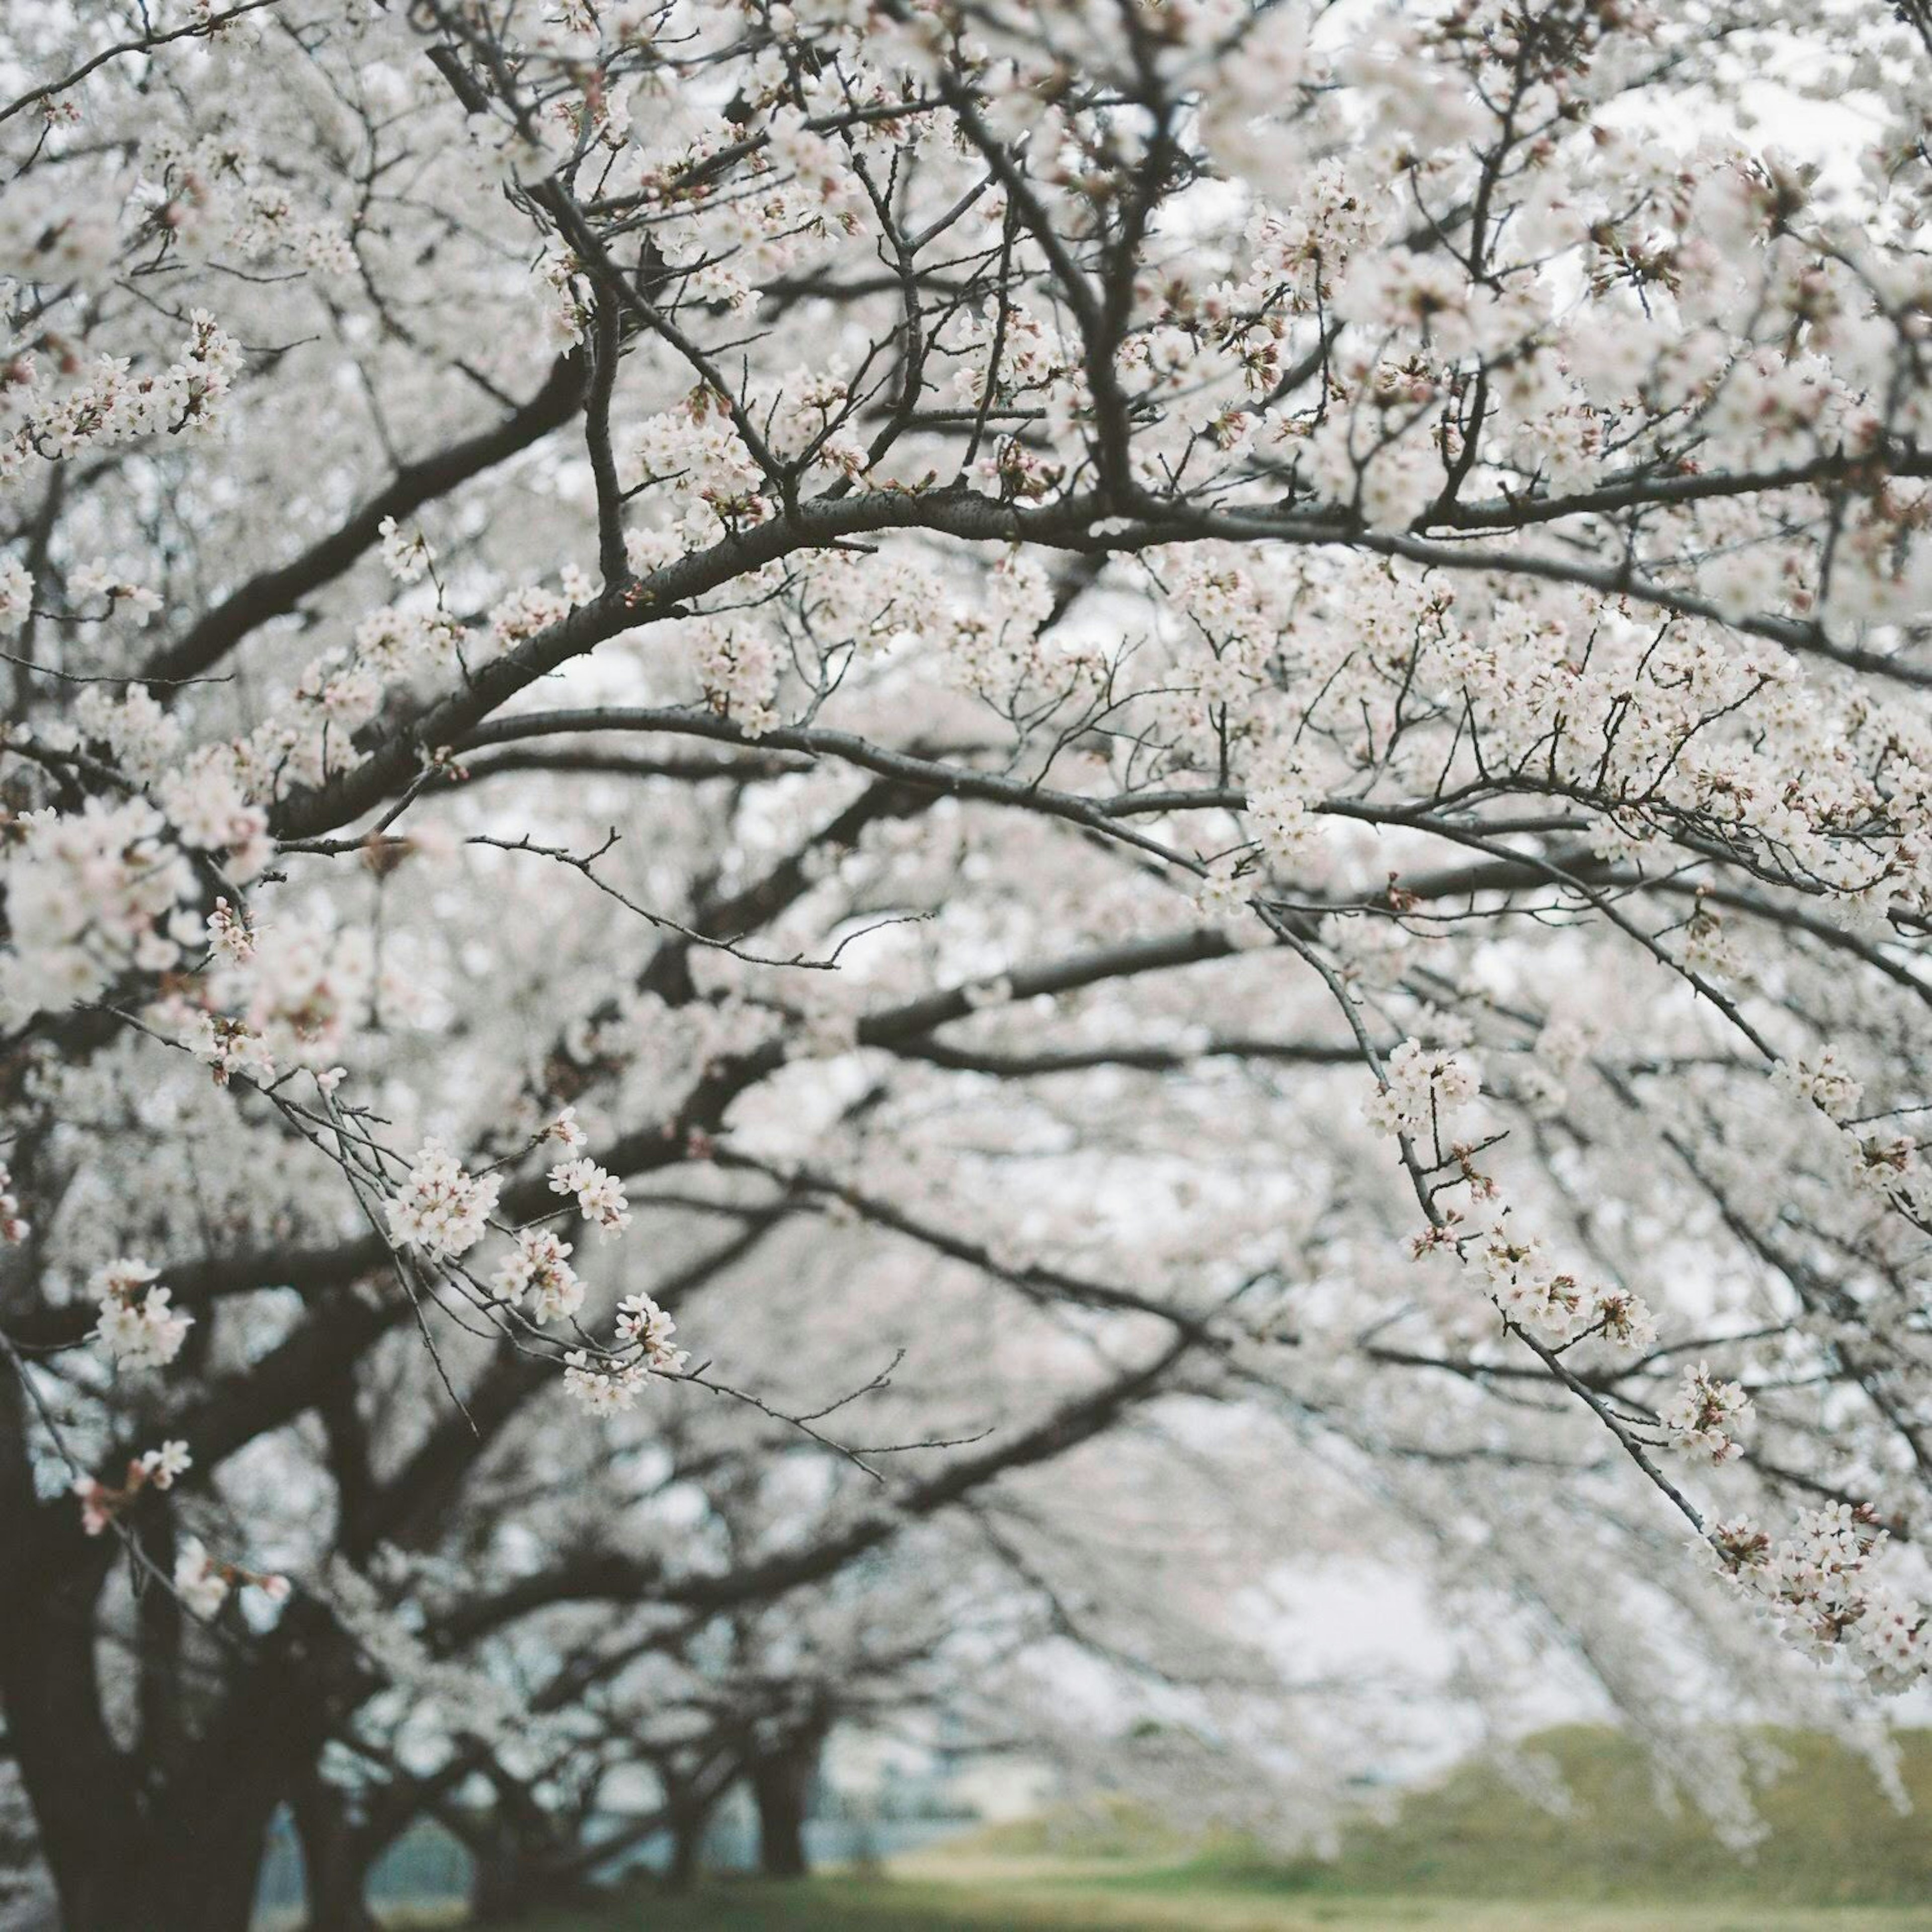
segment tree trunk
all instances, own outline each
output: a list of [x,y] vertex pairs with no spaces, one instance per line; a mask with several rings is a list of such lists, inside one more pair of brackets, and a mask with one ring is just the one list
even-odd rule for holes
[[[314,1714],[293,1703],[272,1673],[244,1682],[231,1708],[237,1720],[184,1757],[158,1679],[136,1687],[144,1715],[162,1717],[167,1734],[154,1749],[124,1750],[107,1725],[95,1636],[99,1595],[113,1560],[109,1538],[88,1544],[72,1510],[37,1502],[20,1377],[0,1364],[0,1709],[59,1903],[63,1932],[248,1932],[269,1820],[295,1772],[320,1744]],[[152,1636],[158,1620],[147,1619],[142,1634]]]
[[478,1921],[514,1922],[570,1900],[580,1888],[572,1871],[568,1844],[555,1821],[529,1798],[528,1792],[507,1780],[496,1778],[498,1804],[482,1820],[482,1828],[464,1836],[475,1864],[470,1900],[472,1914]]
[[575,1902],[584,1895],[585,1888],[551,1842],[536,1844],[508,1835],[472,1848],[476,1870],[470,1898],[472,1918],[484,1923],[518,1922],[542,1912]]
[[508,1838],[494,1838],[485,1846],[476,1850],[470,1909],[474,1918],[482,1922],[514,1922],[528,1916],[537,1901],[531,1895],[529,1864],[519,1846]]
[[666,1884],[673,1892],[682,1894],[692,1889],[699,1874],[705,1835],[711,1809],[709,1804],[674,1806],[670,1823],[672,1852],[665,1872]]
[[760,1870],[765,1876],[781,1879],[803,1878],[810,1869],[802,1833],[823,1741],[822,1734],[814,1732],[792,1738],[753,1762],[749,1780],[758,1818]]
[[104,1819],[91,1859],[53,1866],[64,1932],[249,1932],[269,1814],[259,1804],[217,1806],[205,1809],[196,1822],[166,1833],[152,1829],[117,1830],[112,1821]]
[[0,1690],[20,1772],[36,1820],[43,1856],[59,1899],[63,1932],[248,1932],[270,1816],[279,1796],[278,1767],[236,1764],[222,1782],[206,1781],[180,1799],[164,1793],[157,1802],[135,1784],[130,1759],[113,1745],[100,1720],[91,1633],[79,1592],[51,1592],[39,1628],[0,1618]]
[[672,1850],[665,1876],[668,1888],[680,1895],[692,1890],[699,1872],[704,1834],[703,1820],[677,1822],[672,1827]]
[[350,1820],[341,1796],[319,1779],[311,1779],[297,1791],[292,1808],[302,1852],[308,1932],[378,1932],[366,1898],[366,1882],[375,1852],[370,1840]]

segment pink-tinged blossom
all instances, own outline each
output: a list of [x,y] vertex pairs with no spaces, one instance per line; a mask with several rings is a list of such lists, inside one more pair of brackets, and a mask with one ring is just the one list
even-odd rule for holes
[[649,1376],[642,1363],[613,1364],[578,1348],[566,1354],[564,1383],[566,1393],[593,1416],[606,1417],[632,1408]]
[[90,1537],[100,1534],[148,1486],[166,1491],[192,1466],[193,1459],[184,1442],[172,1439],[128,1462],[124,1484],[117,1489],[91,1477],[76,1478],[70,1488],[82,1504],[83,1531]]
[[122,1492],[112,1490],[94,1478],[83,1477],[74,1480],[71,1489],[82,1505],[83,1530],[88,1537],[98,1536],[106,1529],[117,1514]]
[[230,1594],[232,1585],[225,1566],[216,1563],[199,1539],[190,1536],[182,1540],[176,1559],[172,1581],[176,1594],[190,1613],[203,1621],[211,1621],[219,1613]]
[[650,1296],[640,1294],[625,1298],[618,1304],[615,1326],[620,1341],[638,1348],[641,1359],[652,1372],[668,1373],[681,1372],[688,1359],[688,1352],[672,1345],[670,1338],[675,1331],[676,1324]]
[[389,1235],[398,1246],[416,1248],[431,1260],[451,1259],[464,1254],[483,1237],[500,1191],[500,1176],[470,1176],[445,1146],[431,1140],[417,1152],[403,1188],[385,1203]]
[[292,1592],[289,1579],[278,1574],[260,1572],[212,1556],[198,1538],[191,1536],[183,1539],[178,1552],[172,1580],[176,1594],[190,1614],[203,1621],[211,1621],[218,1614],[237,1587],[257,1589],[271,1604],[286,1603]]
[[255,955],[255,934],[246,908],[232,905],[225,897],[218,897],[208,921],[208,942],[212,952],[230,964],[246,964]]
[[515,1250],[500,1263],[490,1280],[492,1292],[514,1303],[529,1294],[530,1318],[540,1324],[569,1319],[576,1314],[584,1300],[584,1288],[568,1262],[573,1248],[547,1229],[529,1228],[518,1232]]
[[10,1173],[4,1164],[0,1164],[0,1242],[14,1246],[25,1241],[31,1232],[30,1224],[20,1216],[20,1204],[16,1195]]
[[1654,1346],[1658,1338],[1654,1315],[1642,1298],[1625,1289],[1598,1289],[1590,1316],[1590,1324],[1597,1328],[1609,1345],[1640,1355]]
[[1430,1048],[1413,1038],[1400,1043],[1388,1058],[1384,1081],[1364,1105],[1369,1121],[1379,1132],[1418,1138],[1428,1137],[1444,1129],[1480,1095],[1480,1082],[1475,1069],[1452,1051]]
[[122,1367],[135,1370],[166,1366],[179,1354],[194,1317],[172,1310],[171,1289],[156,1285],[157,1270],[136,1258],[123,1258],[97,1270],[89,1282],[89,1295],[98,1300],[99,1318],[97,1332],[110,1359]]
[[574,1197],[584,1220],[595,1221],[606,1237],[620,1234],[632,1220],[622,1186],[618,1178],[587,1157],[580,1158],[554,1166],[549,1172],[549,1185],[553,1192]]
[[1706,1361],[1684,1369],[1678,1391],[1663,1413],[1663,1422],[1672,1446],[1684,1454],[1719,1465],[1735,1460],[1743,1453],[1734,1432],[1748,1416],[1752,1405],[1741,1385],[1714,1377]]

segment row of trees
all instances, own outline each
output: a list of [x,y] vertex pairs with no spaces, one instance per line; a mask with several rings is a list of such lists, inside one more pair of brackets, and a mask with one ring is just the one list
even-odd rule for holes
[[[493,1910],[554,1895],[608,1865],[612,1810],[689,1849],[722,1791],[748,1779],[779,1846],[796,1832],[802,1769],[831,1728],[939,1712],[959,1735],[1282,1834],[1318,1831],[1389,1739],[1370,1688],[1288,1648],[1292,1601],[1346,1564],[1426,1572],[1468,1707],[1506,1726],[1527,1680],[1586,1685],[1642,1728],[1667,1775],[1748,1834],[1745,1767],[1714,1718],[1829,1720],[1882,1748],[1872,1694],[1910,1687],[1926,1665],[1928,922],[1932,914],[1926,102],[1932,23],[1919,5],[1444,0],[1439,4],[446,0],[47,4],[0,26],[0,644],[5,946],[0,955],[0,1709],[38,1849],[74,1932],[244,1925],[270,1818],[292,1808],[320,1927],[356,1926],[371,1860],[425,1816],[472,1844]],[[1754,142],[1756,115],[1856,126],[1822,165]]]

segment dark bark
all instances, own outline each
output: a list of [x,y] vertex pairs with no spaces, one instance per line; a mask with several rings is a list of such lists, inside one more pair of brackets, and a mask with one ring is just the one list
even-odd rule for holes
[[682,1894],[692,1889],[699,1875],[706,1819],[703,1816],[675,1818],[671,1826],[671,1854],[664,1874],[668,1886],[674,1893]]
[[514,1922],[563,1902],[579,1888],[569,1876],[571,1840],[567,1826],[539,1804],[526,1786],[493,1763],[487,1770],[497,1802],[482,1820],[482,1829],[465,1838],[476,1862],[470,1904],[476,1918],[487,1922]]
[[688,1780],[671,1775],[664,1776],[667,1819],[672,1845],[664,1874],[665,1883],[674,1893],[690,1891],[700,1874],[706,1833],[717,1803],[728,1782],[728,1773],[723,1778],[710,1774]]
[[342,1795],[317,1777],[310,1777],[297,1789],[291,1807],[302,1852],[308,1932],[376,1932],[377,1924],[366,1901],[366,1884],[376,1848],[349,1816]]
[[804,1839],[804,1829],[824,1738],[824,1729],[817,1726],[792,1735],[754,1760],[748,1775],[758,1815],[760,1870],[766,1877],[790,1880],[808,1876],[809,1862]]
[[238,1781],[235,1786],[171,1814],[120,1820],[104,1808],[86,1841],[46,1848],[65,1932],[248,1932],[274,1796],[248,1790]]
[[[115,1901],[114,1915],[95,1925],[74,1924],[70,1932],[247,1932],[251,1922],[268,1824],[278,1799],[274,1790],[250,1790],[246,1779],[238,1779],[227,1790],[209,1796],[206,1803],[179,1805],[179,1816],[172,1824],[164,1817],[148,1835],[148,1856],[124,1875],[124,1895]],[[115,1860],[112,1843],[105,1848],[105,1862]]]
[[[43,1508],[34,1498],[20,1378],[0,1364],[0,1522],[9,1559],[0,1569],[0,1705],[67,1932],[248,1932],[269,1820],[277,1805],[314,1761],[325,1731],[321,1702],[302,1696],[297,1659],[316,1657],[328,1620],[293,1609],[280,1631],[234,1672],[227,1692],[190,1737],[181,1726],[176,1684],[138,1679],[141,1715],[159,1722],[164,1734],[127,1750],[109,1730],[95,1637],[99,1600],[114,1557],[111,1539],[85,1540],[74,1511]],[[136,1630],[153,1640],[154,1622],[136,1614]]]
[[44,1856],[62,1903],[63,1922],[77,1932],[91,1932],[110,1910],[122,1862],[110,1853],[110,1832],[142,1836],[132,1780],[102,1718],[92,1616],[100,1581],[98,1565],[58,1572],[58,1544],[38,1505],[28,1442],[25,1391],[11,1363],[0,1363],[0,1539],[8,1558],[0,1568],[0,1703],[4,1703],[10,1742],[37,1825]]

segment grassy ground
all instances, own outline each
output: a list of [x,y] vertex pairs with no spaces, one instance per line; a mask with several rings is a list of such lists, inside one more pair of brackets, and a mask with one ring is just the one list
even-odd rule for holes
[[1421,1895],[1619,1904],[1671,1900],[1721,1904],[1748,1900],[1766,1906],[1893,1906],[1932,1908],[1932,1730],[1900,1732],[1901,1776],[1912,1808],[1902,1814],[1887,1800],[1870,1767],[1828,1739],[1811,1734],[1762,1732],[1757,1740],[1777,1768],[1758,1784],[1756,1803],[1770,1834],[1743,1858],[1718,1840],[1694,1808],[1660,1802],[1651,1765],[1640,1747],[1620,1734],[1581,1725],[1544,1732],[1532,1746],[1556,1762],[1573,1803],[1562,1815],[1527,1802],[1490,1766],[1468,1764],[1434,1789],[1408,1796],[1390,1823],[1362,1825],[1348,1833],[1334,1862],[1282,1864],[1236,1844],[1196,1850],[1148,1846],[1144,1828],[1128,1817],[1092,1828],[1046,1817],[982,1834],[960,1852],[978,1860],[1000,1858],[1016,1873],[1034,1858],[1112,1853],[1132,1888]]
[[1361,1895],[1280,1897],[1198,1888],[1138,1893],[1118,1882],[1097,1886],[1077,1880],[951,1882],[832,1878],[784,1887],[746,1882],[716,1885],[686,1900],[667,1901],[646,1894],[598,1911],[542,1919],[530,1932],[1932,1932],[1932,1907],[1777,1908],[1744,1904],[1686,1910],[1685,1906]]
[[556,1914],[534,1932],[1932,1932],[1932,1731],[1900,1738],[1911,1814],[1892,1810],[1865,1766],[1822,1739],[1798,1735],[1764,1738],[1783,1761],[1758,1794],[1773,1835],[1746,1862],[1719,1844],[1693,1810],[1660,1804],[1648,1766],[1638,1750],[1613,1733],[1575,1726],[1537,1741],[1562,1766],[1574,1803],[1562,1816],[1528,1804],[1490,1768],[1466,1766],[1436,1790],[1411,1796],[1391,1823],[1358,1827],[1333,1863],[1282,1864],[1241,1844],[1187,1845],[1131,1814],[1042,1819],[1000,1828],[896,1864],[889,1876],[830,1875],[798,1886],[719,1881],[684,1900],[640,1889],[592,1910]]
[[1466,1766],[1438,1787],[1408,1798],[1392,1823],[1355,1830],[1335,1864],[1282,1870],[1234,1854],[1209,1859],[1218,1877],[1233,1877],[1244,1864],[1253,1882],[1273,1889],[1287,1876],[1326,1888],[1621,1902],[1662,1898],[1720,1903],[1747,1898],[1779,1906],[1892,1905],[1932,1908],[1932,1731],[1900,1733],[1901,1776],[1911,1807],[1902,1814],[1888,1800],[1868,1763],[1817,1735],[1766,1732],[1760,1738],[1779,1766],[1759,1784],[1755,1801],[1770,1834],[1744,1858],[1721,1843],[1690,1804],[1660,1802],[1652,1766],[1637,1745],[1616,1733],[1577,1726],[1546,1733],[1535,1742],[1559,1764],[1574,1808],[1564,1816],[1526,1802],[1490,1767]]

